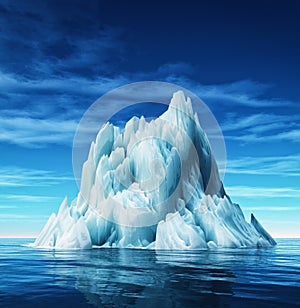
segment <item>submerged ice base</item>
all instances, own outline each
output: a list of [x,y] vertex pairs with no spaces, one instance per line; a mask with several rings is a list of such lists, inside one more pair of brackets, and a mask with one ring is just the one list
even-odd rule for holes
[[67,197],[63,201],[57,215],[53,213],[32,246],[65,249],[88,249],[93,246],[162,249],[185,249],[259,247],[272,246],[277,244],[253,216],[250,225],[245,219],[239,205],[233,203],[226,194],[219,176],[218,169],[207,138],[200,126],[197,114],[194,114],[190,99],[186,100],[181,90],[174,94],[167,111],[158,118],[148,123],[144,118],[134,117],[126,123],[123,133],[119,128],[108,123],[100,130],[95,141],[91,145],[88,160],[83,164],[80,192],[69,208]]

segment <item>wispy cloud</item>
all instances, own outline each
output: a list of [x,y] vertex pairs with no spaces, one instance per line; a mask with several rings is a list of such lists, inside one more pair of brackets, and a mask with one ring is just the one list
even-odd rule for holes
[[254,211],[277,211],[281,212],[288,211],[296,211],[300,210],[296,207],[286,206],[256,206],[254,207],[243,207],[243,210]]
[[[21,79],[15,76],[2,73],[0,77],[0,89],[9,97],[2,99],[4,105],[7,98],[12,102],[9,108],[3,107],[0,119],[0,141],[30,147],[44,147],[50,144],[66,144],[71,145],[77,125],[86,108],[97,98],[108,91],[123,84],[140,80],[141,76],[138,72],[133,75],[119,75],[112,78],[100,76],[95,79],[91,79],[87,77],[77,77],[35,80]],[[288,129],[286,132],[278,133],[276,137],[272,135],[271,141],[283,139],[293,141],[297,140],[299,133],[297,126],[299,115],[292,116],[260,113],[244,117],[236,114],[229,113],[227,120],[221,124],[223,132],[246,131],[245,135],[228,134],[226,139],[248,142],[262,141],[261,134],[270,131]],[[197,84],[192,88],[201,98],[204,92],[209,101],[212,97],[206,86]],[[236,95],[232,89],[238,88],[236,84],[232,88],[227,84],[224,88],[229,91],[229,95]],[[20,98],[24,101],[32,102],[20,110]],[[223,89],[224,85],[216,85],[213,89]],[[114,110],[119,105],[116,100]],[[257,84],[258,93],[261,87]]]
[[221,125],[222,130],[227,140],[231,140],[249,143],[258,142],[256,143],[265,142],[276,142],[280,141],[299,142],[300,130],[300,115],[295,111],[290,114],[279,114],[261,113],[249,115],[242,115],[234,113],[228,113],[226,116],[227,118]]
[[289,176],[296,177],[300,177],[300,155],[289,155],[287,156],[279,156],[257,157],[253,157],[247,156],[242,158],[236,159],[227,160],[226,173],[235,174],[261,175],[273,175],[285,177]]
[[12,200],[25,202],[36,203],[36,202],[39,203],[50,202],[59,200],[61,198],[50,196],[32,195],[26,195],[8,194],[1,194],[0,196],[0,200]]
[[72,137],[76,127],[76,123],[72,121],[62,121],[50,119],[46,120],[23,118],[0,118],[0,129],[1,127],[0,139],[2,142],[6,142],[25,146],[34,147],[44,147],[47,143],[68,144],[72,141]]
[[297,115],[290,115],[292,114],[285,115],[265,113],[261,113],[249,115],[242,115],[234,113],[227,113],[227,118],[221,125],[223,132],[235,131],[246,130],[250,132],[263,132],[267,131],[281,128],[286,127],[291,127],[295,126],[299,123],[300,119],[300,115],[296,114]]
[[227,185],[226,190],[230,196],[234,197],[265,198],[300,198],[300,190],[298,189],[287,187],[279,187],[273,188],[267,187],[263,187],[241,186],[237,186],[229,187]]
[[77,124],[74,120],[52,119],[36,119],[24,117],[12,118],[6,118],[0,117],[0,141],[30,147],[43,147],[47,144],[71,144]]
[[15,214],[4,214],[0,213],[0,221],[6,220],[21,221],[41,221],[49,217],[45,216],[47,215],[34,215],[34,217],[31,216],[33,215]]
[[264,95],[267,90],[271,89],[275,85],[261,83],[251,80],[242,80],[230,83],[218,84],[204,85],[189,77],[177,75],[175,77],[173,74],[165,77],[166,81],[177,83],[193,91],[203,100],[213,105],[223,106],[231,109],[231,107],[235,106],[255,108],[268,108],[284,106],[289,107],[294,106],[295,102],[285,99],[274,97],[265,98]]
[[63,175],[56,174],[52,171],[47,170],[27,169],[13,166],[4,167],[0,168],[0,185],[3,187],[18,187],[35,185],[36,186],[47,186],[57,184],[63,181],[72,181],[74,180],[73,176],[67,175],[61,174]]
[[253,134],[247,134],[239,136],[235,135],[225,135],[225,139],[247,143],[263,143],[268,142],[266,143],[275,142],[280,142],[285,141],[299,143],[300,141],[300,129],[296,129],[292,130],[280,133],[275,133],[262,136],[263,135]]
[[26,94],[37,95],[48,95],[58,94],[62,96],[67,94],[78,95],[96,96],[102,94],[111,89],[120,85],[125,82],[130,82],[130,78],[117,74],[110,77],[100,74],[97,76],[92,78],[89,76],[55,76],[51,77],[47,76],[41,76],[37,79],[33,79],[14,73],[5,73],[0,71],[0,90],[7,95],[11,93],[18,95]]

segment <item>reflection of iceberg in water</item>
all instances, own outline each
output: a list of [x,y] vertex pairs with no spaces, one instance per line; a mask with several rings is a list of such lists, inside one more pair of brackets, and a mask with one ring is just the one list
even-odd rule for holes
[[218,169],[207,138],[200,126],[197,114],[194,113],[190,99],[185,100],[184,93],[180,91],[174,94],[167,111],[158,118],[148,123],[144,118],[133,118],[127,122],[123,132],[118,128],[108,123],[99,131],[96,141],[92,143],[87,161],[83,164],[81,186],[78,196],[68,208],[68,199],[64,200],[57,215],[52,214],[43,230],[34,243],[35,247],[76,248],[86,249],[93,246],[133,247],[160,249],[194,249],[224,247],[237,248],[241,247],[268,246],[276,244],[255,219],[253,224],[247,223],[239,206],[233,203],[226,194],[219,176]]
[[59,278],[58,281],[67,281],[74,280],[76,289],[83,293],[89,303],[99,307],[111,305],[121,307],[131,305],[147,307],[156,303],[159,307],[192,306],[208,303],[218,305],[220,296],[233,296],[232,287],[236,278],[227,266],[223,267],[216,265],[224,263],[225,258],[220,254],[213,254],[208,251],[194,252],[139,250],[128,249],[124,250],[110,249],[95,249],[88,251],[83,251],[78,254],[73,252],[64,253],[55,251],[55,257],[64,260],[71,259],[72,269],[57,263],[56,274]]

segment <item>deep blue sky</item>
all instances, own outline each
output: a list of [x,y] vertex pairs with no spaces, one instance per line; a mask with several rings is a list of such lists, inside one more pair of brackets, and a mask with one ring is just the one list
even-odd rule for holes
[[135,81],[156,80],[173,82],[198,94],[214,113],[225,135],[228,161],[225,186],[232,200],[240,204],[248,220],[252,211],[274,236],[300,236],[300,106],[299,79],[300,65],[300,5],[298,1],[187,1],[175,3],[166,1],[133,2],[111,1],[22,1],[0,0],[0,7],[0,193],[0,236],[25,235],[37,235],[51,212],[56,211],[65,194],[74,199],[77,191],[72,172],[72,142],[76,127],[85,110],[102,94],[111,89]]

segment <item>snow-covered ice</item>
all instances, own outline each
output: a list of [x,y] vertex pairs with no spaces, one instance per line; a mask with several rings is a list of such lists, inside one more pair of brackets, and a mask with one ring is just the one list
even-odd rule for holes
[[57,215],[53,213],[32,246],[39,247],[51,247],[61,249],[88,249],[94,246],[163,249],[199,249],[224,247],[229,248],[271,246],[277,244],[253,216],[250,224],[246,221],[239,205],[232,203],[226,193],[219,176],[218,168],[207,137],[200,125],[197,114],[194,113],[190,99],[186,99],[182,90],[174,94],[167,111],[155,120],[147,122],[144,117],[139,118],[135,117],[128,121],[123,131],[110,123],[106,123],[99,132],[95,141],[91,144],[88,158],[82,168],[81,188],[78,194],[69,207],[67,198],[64,199]]

